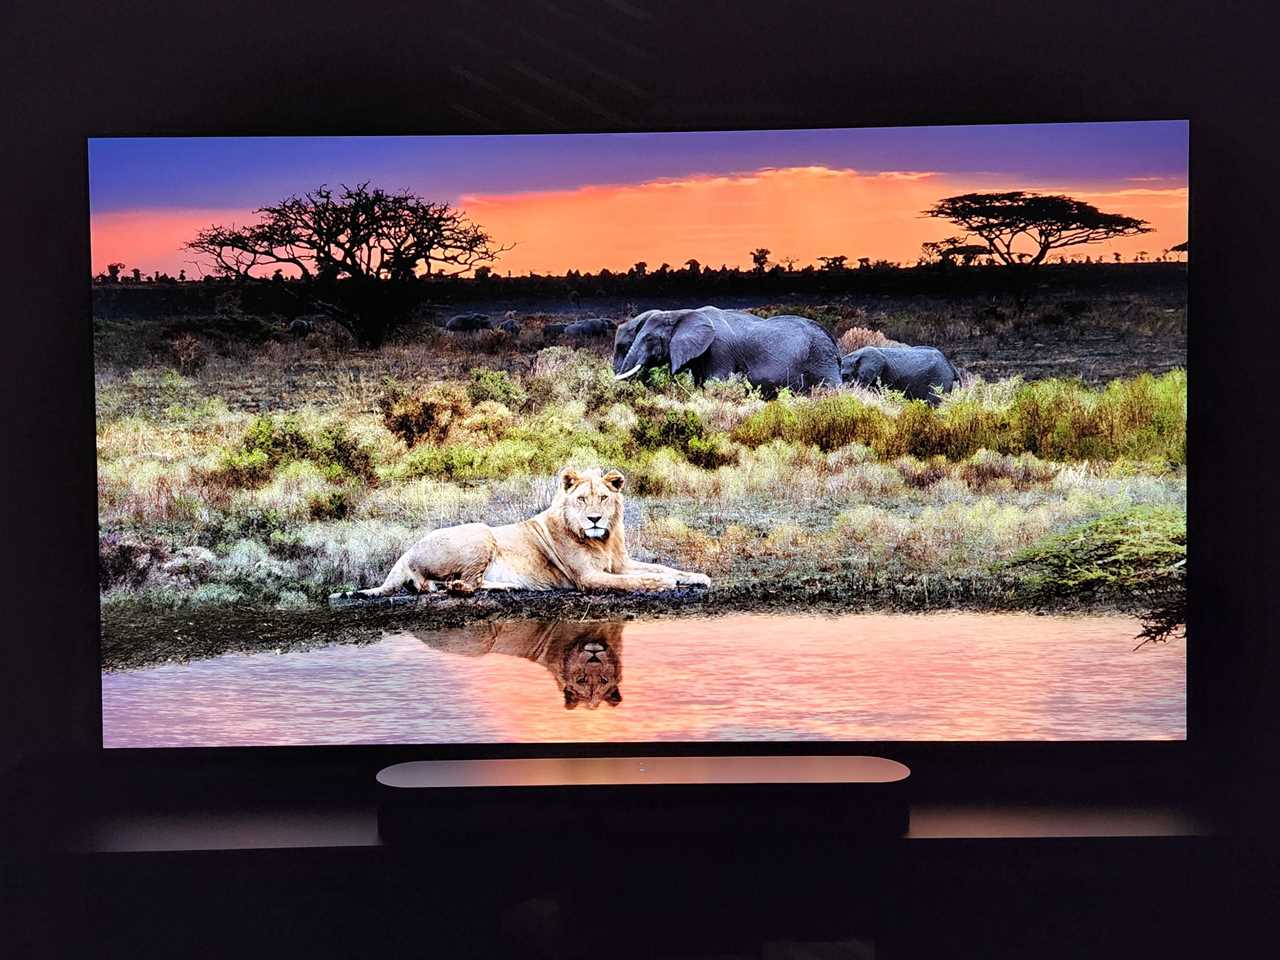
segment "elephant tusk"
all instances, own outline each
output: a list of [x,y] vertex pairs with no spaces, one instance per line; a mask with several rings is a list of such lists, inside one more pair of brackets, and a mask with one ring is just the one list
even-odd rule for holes
[[620,381],[628,379],[636,374],[641,368],[643,364],[637,364],[629,370],[623,373],[615,374],[615,381]]

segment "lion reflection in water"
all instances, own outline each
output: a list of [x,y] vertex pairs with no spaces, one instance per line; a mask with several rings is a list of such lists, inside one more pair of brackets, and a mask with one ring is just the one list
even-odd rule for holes
[[623,624],[618,622],[495,622],[444,631],[409,631],[412,635],[434,649],[463,656],[480,656],[497,653],[520,657],[539,664],[549,671],[563,694],[565,707],[572,710],[580,705],[593,710],[603,702],[612,707],[620,704],[621,656]]

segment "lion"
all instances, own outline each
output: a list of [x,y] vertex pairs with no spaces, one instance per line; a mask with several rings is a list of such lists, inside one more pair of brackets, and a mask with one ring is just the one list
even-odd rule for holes
[[582,591],[657,591],[689,586],[710,587],[708,576],[632,559],[626,549],[622,490],[626,482],[620,471],[595,469],[580,472],[565,468],[560,475],[555,498],[546,510],[525,521],[494,527],[481,523],[470,523],[434,530],[417,541],[397,560],[381,586],[355,591],[356,596],[379,597],[391,595],[405,586],[416,592],[437,591],[442,585],[451,593],[470,594],[480,590],[522,589],[529,590],[574,589]]
[[620,688],[623,622],[549,622],[521,621],[489,623],[459,629],[408,631],[411,635],[434,649],[461,656],[482,656],[492,653],[521,657],[543,666],[552,676],[563,695],[566,710],[581,706],[595,710],[602,702],[614,708],[623,700]]

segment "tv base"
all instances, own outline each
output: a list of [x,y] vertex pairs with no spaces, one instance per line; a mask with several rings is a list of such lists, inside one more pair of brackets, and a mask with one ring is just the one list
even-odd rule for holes
[[629,833],[714,835],[753,832],[818,835],[829,834],[875,838],[902,836],[910,819],[907,797],[908,767],[890,759],[867,756],[688,757],[502,759],[418,761],[391,765],[378,773],[379,833],[386,842],[435,842],[477,831],[488,833],[505,825],[537,824],[544,829],[579,824],[587,817],[593,828]]

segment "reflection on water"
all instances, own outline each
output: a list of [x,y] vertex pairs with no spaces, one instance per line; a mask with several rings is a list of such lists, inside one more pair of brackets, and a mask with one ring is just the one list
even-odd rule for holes
[[519,657],[541,665],[548,671],[563,695],[565,708],[572,709],[580,705],[593,710],[603,703],[615,706],[621,702],[622,638],[624,624],[620,622],[515,622],[511,623],[487,623],[465,628],[432,631],[416,630],[406,632],[436,650],[473,657],[496,653]]
[[607,623],[485,623],[463,628],[390,634],[377,643],[281,654],[231,654],[208,660],[103,674],[104,741],[107,746],[156,746],[545,741],[846,740],[1045,740],[1174,739],[1185,737],[1185,648],[1181,642],[1133,649],[1137,623],[1124,617],[1051,617],[954,613],[921,615],[775,616],[760,615]]

